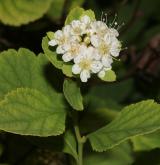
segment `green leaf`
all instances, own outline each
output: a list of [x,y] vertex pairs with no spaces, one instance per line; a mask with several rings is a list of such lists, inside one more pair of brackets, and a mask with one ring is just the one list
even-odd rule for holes
[[65,5],[65,0],[52,0],[52,3],[49,10],[47,14],[49,17],[55,21],[57,21],[61,19],[63,13],[64,3]]
[[132,150],[131,146],[127,143],[123,143],[120,145],[115,147],[115,148],[108,151],[107,152],[99,153],[96,152],[86,153],[86,156],[84,158],[84,165],[127,165],[132,164],[133,160],[132,154]]
[[55,97],[54,99],[47,96],[37,90],[26,88],[20,88],[7,94],[4,100],[0,102],[0,129],[5,131],[23,135],[45,136],[58,135],[64,132],[65,126],[65,118],[66,114],[65,112],[65,108],[58,98]]
[[65,21],[65,25],[70,24],[73,20],[77,20],[81,18],[79,17],[83,14],[84,10],[83,8],[77,7],[73,9],[72,9],[68,15]]
[[69,104],[73,107],[73,109],[80,111],[83,110],[83,99],[80,91],[80,87],[77,84],[77,83],[70,79],[65,79],[63,86],[63,89],[64,95]]
[[[62,95],[56,92],[51,83],[47,78],[46,75],[46,70],[48,66],[48,61],[42,53],[38,56],[37,56],[32,52],[26,49],[22,48],[17,51],[11,49],[7,51],[0,53],[0,99],[3,99],[5,94],[9,92],[18,88],[26,88],[26,87],[39,90],[41,92],[47,96],[51,97],[52,98],[56,97],[60,99],[61,100]],[[54,70],[51,70],[53,73],[54,75]],[[62,103],[63,105],[63,100]]]
[[67,131],[64,136],[64,145],[63,152],[67,153],[68,154],[69,154],[75,158],[75,160],[79,161],[78,160],[77,147],[77,146],[75,137],[71,131]]
[[47,36],[51,41],[54,37],[54,32],[49,31],[48,33],[47,31]]
[[65,22],[65,25],[69,24],[74,20],[79,20],[82,16],[87,15],[93,20],[95,19],[95,15],[93,11],[91,10],[84,10],[83,8],[77,7],[73,9],[72,9],[68,15]]
[[[67,63],[63,62],[61,56],[57,54],[54,50],[50,49],[48,43],[49,41],[47,37],[44,37],[42,43],[42,47],[46,56],[51,63],[57,68],[62,70],[63,74],[64,74],[68,77],[73,77],[72,70],[72,63]],[[50,39],[52,39],[54,35],[54,33],[52,32],[48,32],[47,35]]]
[[23,24],[27,24],[28,23],[36,20],[40,18],[46,13],[50,6],[51,2],[51,0],[44,0],[46,1],[40,0],[5,0],[1,0],[0,3],[0,20],[5,24],[11,25],[14,26],[19,26]]
[[160,131],[156,131],[156,132],[149,134],[140,136],[134,137],[131,139],[133,144],[134,151],[146,151],[151,150],[156,148],[160,148]]
[[155,131],[160,128],[160,105],[156,103],[152,100],[147,100],[149,101],[143,101],[139,103],[128,106],[123,109],[119,114],[116,119],[106,126],[88,135],[88,137],[94,150],[101,152],[114,147],[124,141],[128,140],[128,139],[133,137],[139,135],[147,134]]
[[113,70],[109,70],[107,71],[106,72],[106,73],[104,77],[103,78],[99,78],[102,80],[107,82],[111,82],[116,81],[116,75],[114,71]]
[[55,51],[50,49],[49,46],[48,41],[49,43],[49,39],[46,37],[44,37],[42,41],[42,46],[44,53],[48,59],[56,68],[61,69],[63,65],[63,61],[59,58],[58,57],[58,56]]
[[90,20],[95,20],[96,19],[95,16],[94,12],[90,9],[85,11],[84,11],[82,15],[83,16],[87,15],[88,16],[92,19]]
[[72,73],[72,68],[73,64],[71,63],[65,63],[67,64],[64,63],[62,67],[62,70],[63,74],[64,74],[68,77],[73,77],[74,75]]

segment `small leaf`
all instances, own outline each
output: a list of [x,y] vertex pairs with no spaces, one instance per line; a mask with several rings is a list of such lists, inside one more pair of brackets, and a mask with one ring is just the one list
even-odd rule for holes
[[73,77],[72,70],[72,66],[74,65],[69,63],[65,64],[65,62],[62,67],[62,70],[63,74],[64,74],[68,77]]
[[4,100],[0,102],[0,129],[5,131],[23,135],[45,136],[58,135],[63,133],[65,128],[65,117],[66,115],[64,106],[60,103],[58,98],[51,99],[42,93],[37,90],[26,88],[20,88],[7,94]]
[[78,161],[77,146],[75,137],[71,131],[67,131],[64,136],[64,145],[63,152],[67,153],[74,157],[76,161],[77,160]]
[[95,20],[96,19],[95,16],[94,12],[90,9],[85,11],[84,11],[82,15],[83,16],[87,15],[88,16],[92,19],[90,20]]
[[47,36],[51,41],[54,37],[54,32],[49,31],[48,33],[47,31]]
[[64,95],[68,102],[74,109],[79,111],[83,110],[83,99],[80,91],[80,87],[77,84],[77,83],[70,79],[65,79],[63,86],[63,89]]
[[74,20],[79,20],[82,16],[86,15],[90,17],[92,19],[90,20],[95,20],[95,15],[93,11],[91,10],[84,10],[83,8],[77,7],[75,8],[73,8],[68,15],[65,22],[65,25],[69,24]]
[[108,70],[107,72],[106,70],[105,76],[103,78],[99,78],[102,80],[108,82],[112,82],[116,80],[116,75],[114,71],[112,70]]
[[46,1],[40,0],[5,0],[1,0],[0,3],[0,20],[5,24],[11,25],[14,26],[19,26],[23,24],[27,24],[28,23],[36,20],[43,16],[47,11],[49,8],[52,1],[50,0],[44,0]]
[[73,9],[72,9],[68,15],[65,22],[65,25],[70,24],[73,20],[77,20],[81,18],[79,17],[83,14],[84,10],[83,8],[77,7]]
[[48,38],[46,37],[44,37],[42,41],[42,46],[44,53],[48,59],[56,68],[61,69],[63,65],[63,61],[62,60],[58,58],[58,56],[55,51],[51,50],[50,50],[48,42],[49,42]]
[[123,109],[119,114],[116,119],[106,126],[88,135],[88,137],[94,150],[101,152],[114,147],[122,142],[127,140],[132,137],[139,135],[147,134],[155,131],[159,129],[160,127],[160,105],[156,103],[152,100],[147,100],[149,101],[143,101],[139,103],[128,106]]

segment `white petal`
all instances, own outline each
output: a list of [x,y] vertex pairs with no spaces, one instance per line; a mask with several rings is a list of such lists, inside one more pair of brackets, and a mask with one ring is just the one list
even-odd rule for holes
[[51,46],[53,46],[57,45],[57,41],[54,39],[50,41],[47,43]]
[[65,51],[67,51],[71,49],[71,45],[69,43],[67,44],[62,45],[62,49]]
[[75,74],[79,74],[81,71],[81,69],[78,64],[74,64],[72,68],[72,72]]
[[77,55],[74,59],[74,63],[78,64],[78,62],[79,64],[84,57],[83,54],[81,54]]
[[113,61],[111,57],[108,55],[104,56],[102,58],[102,63],[105,67],[110,68]]
[[70,53],[65,53],[62,57],[62,58],[64,62],[68,62],[72,60],[73,58]]
[[75,28],[80,27],[81,23],[79,20],[73,20],[71,23],[72,27]]
[[85,50],[86,51],[85,56],[85,57],[90,59],[94,59],[94,48],[91,46],[90,46]]
[[111,46],[111,50],[110,51],[112,56],[116,57],[120,55],[119,54],[121,50],[121,43],[116,39],[114,39],[114,41]]
[[80,78],[82,82],[87,82],[88,80],[89,77],[90,79],[90,72],[87,70],[83,70],[80,74]]
[[110,30],[111,34],[115,36],[116,37],[120,36],[119,35],[118,31],[116,29],[112,28],[110,28]]
[[98,36],[96,35],[92,35],[91,38],[91,42],[93,46],[98,47],[100,42],[100,40]]
[[54,37],[57,39],[63,37],[63,32],[60,30],[59,30],[55,32]]
[[81,21],[87,25],[91,22],[91,20],[89,16],[85,15],[86,16],[81,17]]
[[65,53],[65,49],[64,51],[63,46],[62,47],[61,45],[57,47],[56,52],[58,54],[64,54]]
[[104,35],[104,40],[106,44],[110,44],[111,43],[113,39],[112,40],[113,36],[110,35],[112,34],[106,33],[105,37]]
[[70,35],[71,30],[71,26],[70,25],[66,25],[63,29],[64,34],[68,36],[69,35]]
[[111,49],[111,51],[110,51],[112,56],[114,57],[118,57],[120,52],[120,49]]
[[101,70],[103,65],[102,64],[100,61],[94,61],[91,66],[91,69],[93,73],[97,73]]
[[101,55],[100,55],[98,50],[96,49],[94,49],[94,52],[93,57],[94,55],[93,59],[98,60],[102,59],[101,58]]

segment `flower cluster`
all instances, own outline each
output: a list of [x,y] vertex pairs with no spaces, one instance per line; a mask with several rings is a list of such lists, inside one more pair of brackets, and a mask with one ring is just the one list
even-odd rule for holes
[[91,74],[98,74],[99,77],[104,77],[105,75],[106,70],[107,70],[111,69],[111,65],[113,62],[113,58],[119,56],[119,53],[121,49],[121,44],[119,40],[117,38],[119,34],[117,30],[111,27],[108,27],[105,22],[101,21],[91,20],[89,16],[85,15],[86,16],[82,16],[80,20],[74,20],[68,25],[67,25],[61,30],[56,31],[54,35],[54,39],[48,42],[50,46],[57,46],[56,49],[56,53],[62,55],[62,58],[64,62],[71,62],[73,63],[72,70],[73,74],[79,74],[82,82],[87,82],[87,81],[91,76]]

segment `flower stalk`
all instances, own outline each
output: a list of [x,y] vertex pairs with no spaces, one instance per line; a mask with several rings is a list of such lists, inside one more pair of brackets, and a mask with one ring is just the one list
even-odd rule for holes
[[80,130],[78,124],[78,113],[75,113],[74,118],[74,129],[77,143],[77,147],[78,155],[77,165],[83,165],[83,148],[84,144],[86,141],[86,137],[85,136],[81,136]]

